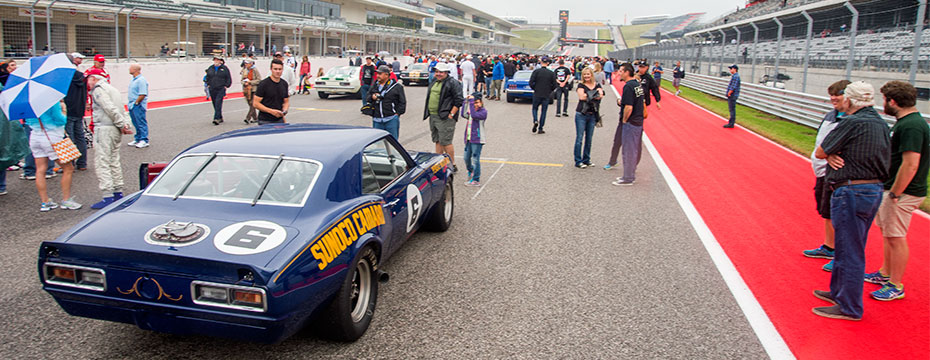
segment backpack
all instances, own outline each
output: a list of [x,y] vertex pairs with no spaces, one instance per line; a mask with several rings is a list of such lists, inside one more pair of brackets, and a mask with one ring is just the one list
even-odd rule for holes
[[684,79],[685,77],[685,70],[683,69],[681,69],[681,79]]

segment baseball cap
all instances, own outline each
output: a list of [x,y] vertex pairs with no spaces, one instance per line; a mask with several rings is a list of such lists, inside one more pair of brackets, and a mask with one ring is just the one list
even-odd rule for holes
[[273,55],[276,57],[279,56],[283,56],[281,52],[277,52]]
[[639,62],[638,65],[640,67],[649,67],[649,64],[646,62]]
[[438,63],[435,67],[435,71],[449,72],[451,71],[450,67],[445,63]]
[[105,57],[101,54],[96,54],[94,57],[94,61],[103,62],[105,62]]
[[736,69],[739,70],[739,68],[737,64],[733,64],[733,65],[728,66],[728,68],[732,69]]
[[377,72],[382,73],[391,73],[392,71],[392,69],[386,65],[381,65],[381,66],[377,68]]
[[73,52],[75,53],[69,54],[74,58],[81,58],[81,59],[85,58],[85,56],[78,52]]
[[856,81],[847,85],[844,91],[845,96],[850,99],[869,106],[874,105],[874,96],[875,94],[874,87],[870,84],[863,81]]

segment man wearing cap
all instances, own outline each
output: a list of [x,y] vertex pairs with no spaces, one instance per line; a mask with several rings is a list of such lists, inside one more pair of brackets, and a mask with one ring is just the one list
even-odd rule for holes
[[209,89],[209,93],[214,107],[213,125],[218,125],[223,122],[222,109],[223,100],[226,94],[226,90],[231,84],[231,76],[228,68],[225,66],[223,57],[218,56],[214,56],[213,60],[214,64],[206,69],[206,77],[205,81]]
[[[553,92],[558,85],[555,75],[552,71],[548,69],[549,61],[548,57],[542,60],[542,65],[533,71],[529,80],[529,86],[534,90],[532,102],[533,124],[532,133],[545,134],[544,128],[547,109]],[[541,111],[538,110],[541,105],[542,107]]]
[[399,116],[404,114],[406,109],[406,100],[403,86],[394,79],[391,79],[392,69],[386,65],[381,65],[377,70],[377,79],[376,83],[372,85],[368,94],[366,94],[374,110],[372,117],[373,122],[372,127],[378,129],[382,129],[393,135],[395,139],[399,139]]
[[139,149],[149,147],[148,134],[148,128],[146,116],[146,112],[148,95],[148,82],[141,74],[141,65],[132,63],[129,67],[129,72],[132,77],[128,91],[128,105],[129,113],[132,123],[136,130],[135,136],[133,141],[127,144],[129,146],[134,146]]
[[474,91],[475,80],[476,70],[474,62],[472,60],[472,56],[469,54],[460,66],[462,73],[463,96],[471,95]]
[[262,80],[261,76],[252,59],[244,59],[244,66],[241,72],[241,81],[243,88],[243,94],[249,108],[244,121],[247,124],[257,122],[257,114],[253,102],[254,91]]
[[464,102],[461,86],[458,81],[450,77],[448,64],[438,63],[436,67],[433,81],[429,83],[426,99],[423,120],[429,119],[431,137],[436,147],[436,153],[443,153],[448,154],[453,164],[453,172],[457,171],[455,165],[454,148],[452,144],[459,109]]
[[[64,100],[66,107],[67,123],[65,129],[68,135],[81,153],[81,157],[76,160],[76,168],[79,170],[87,170],[87,146],[84,131],[84,126],[83,119],[87,104],[87,83],[84,74],[76,69]],[[72,63],[76,66],[80,66],[84,57],[82,54],[76,52],[71,54]]]
[[499,101],[501,93],[501,89],[505,76],[504,67],[501,58],[494,58],[494,65],[492,71],[492,93],[493,99]]
[[723,126],[725,128],[734,128],[736,119],[736,105],[740,90],[741,84],[740,76],[738,72],[738,65],[734,64],[728,67],[731,74],[731,79],[726,92],[729,112],[730,115],[728,124]]
[[648,106],[653,102],[650,100],[654,97],[658,109],[661,109],[660,101],[661,97],[658,84],[654,78],[648,73],[649,65],[647,62],[643,61],[638,64],[638,72],[640,79],[639,81],[643,89],[644,95],[645,105]]
[[132,133],[129,116],[122,103],[120,91],[108,83],[99,69],[91,68],[87,81],[93,101],[92,109],[95,125],[95,170],[99,183],[99,188],[104,194],[102,201],[96,203],[91,206],[92,209],[101,209],[123,197],[122,190],[124,185],[120,157],[121,135]]
[[105,64],[105,57],[101,54],[96,54],[93,59],[94,60],[94,64],[91,68],[87,69],[84,73],[85,77],[87,77],[92,69],[96,69],[99,70],[98,74],[104,77],[107,82],[110,82],[110,76],[106,71],[104,66]]
[[829,291],[814,290],[814,296],[834,305],[811,309],[817,315],[834,319],[861,320],[863,312],[863,275],[865,271],[865,247],[868,233],[883,197],[883,181],[888,179],[891,160],[891,142],[888,126],[874,108],[874,88],[868,83],[857,81],[846,86],[839,110],[848,114],[823,140],[820,146],[816,148],[815,157],[819,159],[827,159],[828,165],[824,181],[834,190],[830,200],[831,219],[835,234],[834,266],[832,271]]

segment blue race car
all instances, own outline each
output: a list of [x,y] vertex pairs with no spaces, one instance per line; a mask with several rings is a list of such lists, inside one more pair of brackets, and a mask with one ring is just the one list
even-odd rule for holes
[[[520,70],[515,73],[513,78],[506,80],[505,85],[506,99],[508,103],[513,103],[518,99],[523,99],[532,100],[534,92],[532,88],[530,88],[529,83],[530,78],[533,71],[531,70]],[[550,99],[549,104],[553,103],[552,99]]]
[[134,324],[144,329],[180,334],[200,334],[271,343],[280,342],[308,324],[318,328],[324,336],[343,341],[354,341],[364,334],[375,310],[379,282],[388,279],[379,267],[421,226],[439,232],[449,228],[453,213],[452,172],[448,156],[405,151],[392,136],[381,130],[330,125],[268,125],[225,133],[192,146],[174,158],[146,188],[107,207],[54,240],[41,243],[37,266],[44,289],[71,315]]

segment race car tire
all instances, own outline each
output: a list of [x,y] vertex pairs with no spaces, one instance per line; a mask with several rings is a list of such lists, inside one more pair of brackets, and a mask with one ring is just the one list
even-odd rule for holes
[[444,232],[450,227],[454,210],[454,192],[452,184],[453,180],[451,174],[446,182],[443,195],[432,210],[424,225],[427,230],[438,232]]
[[318,94],[319,98],[322,99],[327,99],[329,96],[329,94],[321,91],[319,91]]
[[337,341],[351,342],[357,340],[365,333],[371,322],[377,301],[378,289],[378,273],[376,269],[378,262],[377,255],[371,246],[366,246],[358,252],[346,277],[335,298],[322,316],[322,335]]
[[357,92],[352,95],[354,98],[358,99],[362,99],[362,92],[360,88]]
[[406,80],[403,80],[402,82],[403,86],[409,86],[410,84],[410,82]]
[[514,96],[508,95],[507,94],[506,101],[509,103],[514,103],[516,101]]

